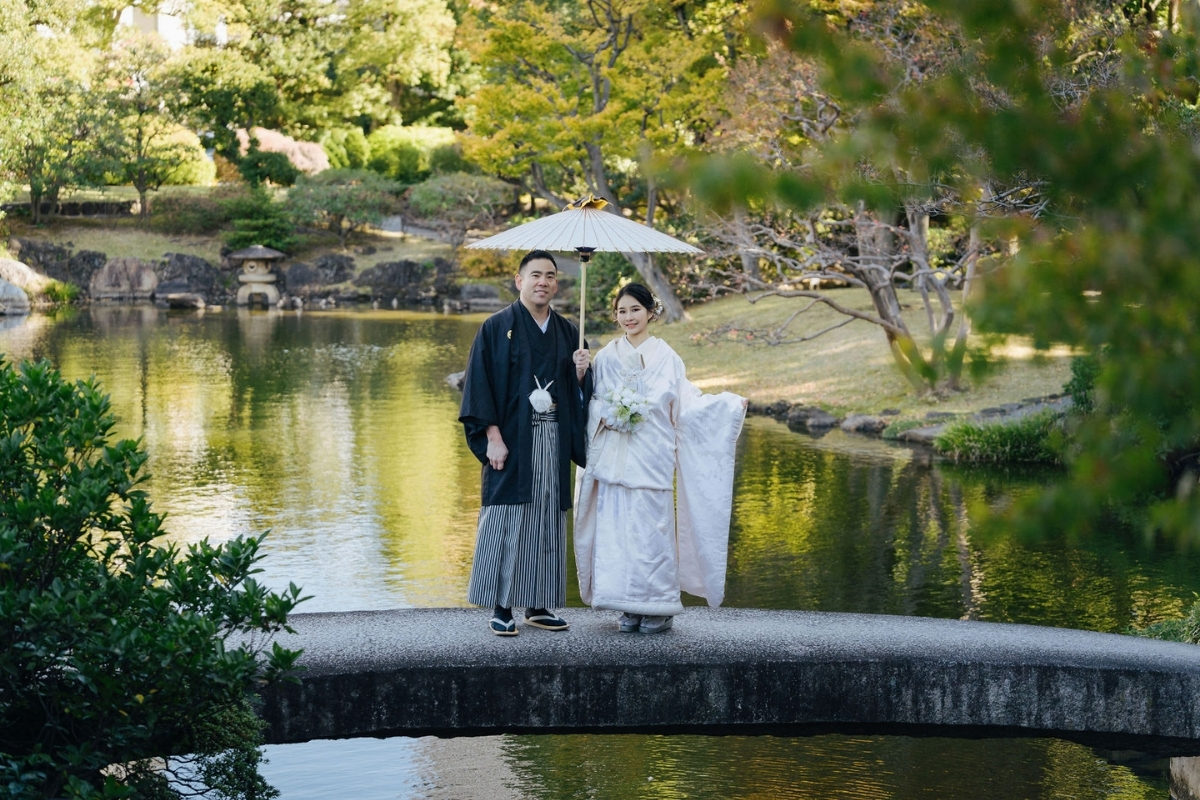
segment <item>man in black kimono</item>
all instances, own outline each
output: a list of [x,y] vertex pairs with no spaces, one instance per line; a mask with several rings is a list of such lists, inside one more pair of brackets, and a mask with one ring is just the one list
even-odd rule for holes
[[558,287],[556,262],[550,252],[534,250],[524,256],[515,280],[521,299],[486,320],[474,339],[464,381],[460,421],[464,424],[468,445],[482,463],[482,505],[468,595],[469,602],[495,608],[489,627],[499,636],[517,635],[512,607],[525,607],[526,625],[552,630],[566,630],[569,624],[551,610],[566,605],[566,512],[571,506],[570,462],[585,466],[587,409],[592,391],[589,350],[577,348],[579,329],[549,307]]

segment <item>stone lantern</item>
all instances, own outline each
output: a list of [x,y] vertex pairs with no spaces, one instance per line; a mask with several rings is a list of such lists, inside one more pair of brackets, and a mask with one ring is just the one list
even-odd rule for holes
[[241,262],[241,271],[237,279],[242,283],[236,295],[236,305],[247,306],[251,304],[255,295],[260,295],[268,307],[275,307],[279,300],[279,289],[274,285],[278,277],[271,272],[271,263],[285,257],[285,253],[260,245],[256,244],[248,248],[229,254],[228,259],[234,262]]

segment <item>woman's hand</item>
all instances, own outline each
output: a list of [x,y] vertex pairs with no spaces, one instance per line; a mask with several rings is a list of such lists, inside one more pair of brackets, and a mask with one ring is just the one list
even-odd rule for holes
[[748,408],[748,399],[746,398],[742,398],[741,403],[742,407],[744,410]]
[[591,361],[590,351],[586,349],[579,349],[573,353],[573,359],[576,369],[578,383],[582,386],[584,381],[584,377],[590,365]]

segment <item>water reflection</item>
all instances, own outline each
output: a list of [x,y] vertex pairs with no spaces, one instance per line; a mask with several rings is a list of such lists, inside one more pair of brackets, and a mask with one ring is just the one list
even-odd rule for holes
[[[57,320],[37,316],[0,328],[0,351],[15,357],[49,357],[70,378],[95,374],[112,396],[122,435],[141,438],[150,456],[150,494],[180,542],[269,531],[264,581],[279,588],[294,580],[313,596],[304,611],[463,605],[478,505],[478,469],[456,421],[459,396],[444,377],[461,368],[480,319],[400,312],[294,314],[263,311],[169,314],[150,307],[94,307]],[[1088,538],[1028,541],[1000,532],[985,537],[971,526],[977,509],[1053,477],[1040,471],[959,469],[933,462],[927,453],[835,432],[818,439],[795,435],[768,419],[751,419],[740,442],[727,597],[731,606],[849,611],[1038,623],[1110,631],[1175,614],[1200,586],[1200,554],[1181,555],[1117,524]],[[471,787],[504,784],[514,797],[1104,797],[1166,797],[1160,782],[1108,763],[1083,747],[1053,740],[984,742],[834,737],[804,739],[591,736],[327,743],[271,748],[283,797],[494,797]],[[311,763],[321,775],[338,776],[328,792],[317,791]]]
[[504,736],[465,740],[409,739],[337,741],[267,748],[266,777],[290,800],[312,800],[344,795],[344,787],[353,781],[355,800],[381,800],[398,797],[434,800],[658,800],[768,798],[772,800],[958,798],[1009,800],[1016,798],[1107,798],[1111,800],[1145,800],[1168,797],[1164,774],[1140,775],[1125,766],[1114,766],[1085,747],[1057,740],[973,740],[830,736],[808,738],[657,736],[614,735],[610,736]]
[[1108,631],[1123,631],[1129,624],[1176,615],[1200,585],[1197,557],[1146,541],[1137,530],[1117,524],[1084,539],[1022,540],[1014,535],[983,537],[971,529],[972,508],[994,504],[1053,478],[1053,472],[1036,469],[965,469],[934,462],[927,452],[835,432],[815,441],[792,433],[768,419],[748,420],[739,455],[730,555],[729,604],[744,607],[796,608],[1020,622]]

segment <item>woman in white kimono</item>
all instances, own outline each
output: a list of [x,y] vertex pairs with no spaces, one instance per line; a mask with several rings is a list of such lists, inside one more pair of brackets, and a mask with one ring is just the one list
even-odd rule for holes
[[648,323],[656,317],[656,303],[649,290],[639,284],[627,284],[614,301],[615,318],[624,335],[611,341],[594,359],[595,389],[589,410],[587,468],[578,474],[574,542],[581,597],[594,608],[621,611],[620,632],[658,633],[671,629],[674,616],[682,612],[680,589],[705,598],[714,607],[723,602],[736,442],[745,416],[746,400],[734,394],[705,395],[686,379],[683,361],[665,342],[648,334]]

